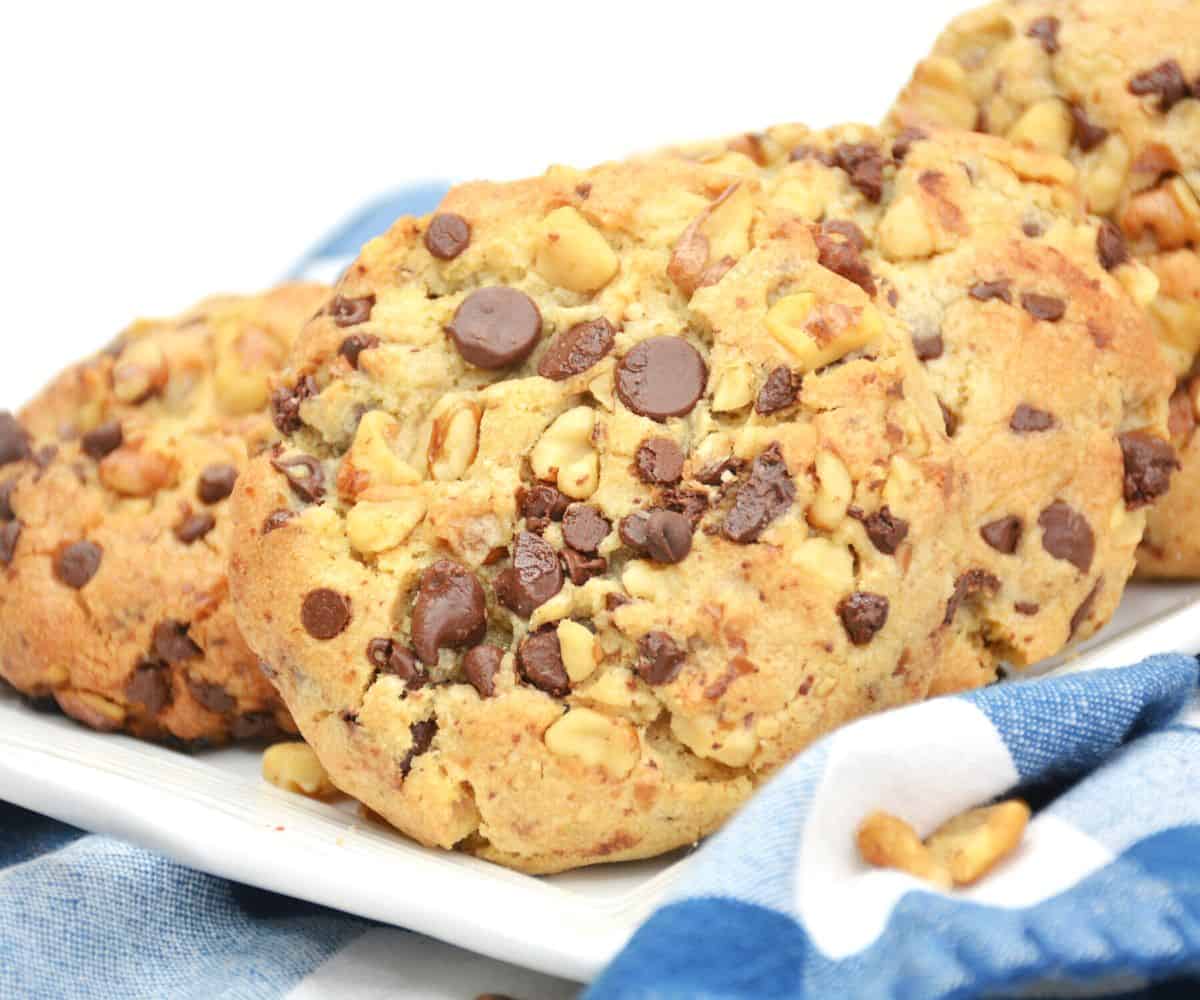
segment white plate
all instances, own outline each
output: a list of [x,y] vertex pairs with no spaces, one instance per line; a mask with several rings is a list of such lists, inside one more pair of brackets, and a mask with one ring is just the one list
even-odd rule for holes
[[[684,868],[686,854],[541,878],[521,875],[469,857],[427,850],[361,817],[350,803],[329,806],[280,791],[260,780],[258,752],[235,748],[188,756],[123,737],[95,734],[62,717],[36,713],[10,692],[0,693],[0,797],[81,827],[126,838],[210,873],[425,933],[496,958],[579,981],[591,979],[619,949]],[[1049,665],[1071,670],[1118,666],[1164,650],[1200,652],[1200,585],[1131,586],[1113,622],[1079,651]]]

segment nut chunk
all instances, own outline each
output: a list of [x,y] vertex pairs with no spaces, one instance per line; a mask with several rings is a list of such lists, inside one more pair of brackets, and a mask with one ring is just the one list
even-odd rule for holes
[[283,790],[319,799],[327,799],[339,794],[313,750],[304,742],[285,742],[272,745],[264,752],[262,762],[262,775],[265,780]]

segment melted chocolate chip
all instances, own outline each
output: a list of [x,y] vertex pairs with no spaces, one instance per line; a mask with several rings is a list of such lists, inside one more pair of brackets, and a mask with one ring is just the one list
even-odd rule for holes
[[698,351],[683,338],[663,335],[652,337],[639,343],[622,358],[617,367],[616,391],[624,405],[635,413],[660,421],[690,413],[702,395],[707,381],[707,368]]
[[583,553],[594,553],[599,545],[611,531],[611,524],[594,505],[575,503],[568,507],[563,517],[562,525],[563,537],[567,545]]
[[1010,419],[1009,425],[1011,430],[1017,433],[1030,433],[1043,432],[1055,426],[1056,420],[1052,413],[1022,403],[1017,406]]
[[499,602],[521,617],[528,618],[536,608],[557,594],[563,586],[563,573],[555,549],[539,536],[526,531],[519,533],[513,549],[512,565],[497,576],[495,584],[496,595]]
[[238,471],[233,465],[225,464],[215,464],[207,466],[201,473],[197,485],[197,496],[204,504],[215,504],[229,497],[233,491],[238,475]]
[[325,495],[324,474],[321,464],[315,457],[303,454],[284,459],[271,459],[272,466],[286,478],[293,493],[302,500],[312,503],[319,502]]
[[647,683],[655,686],[671,682],[678,675],[686,657],[685,652],[670,635],[662,631],[654,630],[644,635],[638,642],[639,659],[634,668],[636,673]]
[[1072,615],[1069,624],[1069,638],[1073,638],[1080,627],[1089,617],[1103,586],[1103,577],[1100,577]]
[[909,127],[902,130],[897,136],[893,144],[892,151],[893,159],[898,163],[902,162],[907,156],[912,146],[917,142],[928,138],[928,133],[918,127]]
[[969,290],[969,295],[976,300],[983,302],[995,299],[1008,304],[1012,303],[1011,283],[1007,278],[989,281],[980,281],[971,286]]
[[211,513],[206,511],[187,515],[173,530],[176,537],[180,542],[189,545],[201,539],[211,532],[215,526],[215,519]]
[[404,681],[407,688],[413,690],[418,689],[428,682],[428,673],[412,652],[401,644],[389,638],[383,637],[370,640],[367,649],[367,659],[379,673],[395,676]]
[[987,571],[975,568],[965,572],[956,579],[954,589],[948,601],[943,621],[943,625],[951,625],[960,606],[965,601],[972,601],[984,595],[994,595],[1000,590],[1001,582],[995,575]]
[[1051,322],[1058,322],[1066,312],[1066,303],[1058,298],[1037,293],[1022,293],[1021,298],[1022,307],[1033,317],[1037,320]]
[[152,634],[151,648],[155,657],[162,662],[169,663],[183,662],[203,656],[203,650],[188,636],[188,625],[173,619],[165,619],[154,626]]
[[559,641],[555,629],[551,627],[528,635],[521,642],[518,649],[518,666],[521,677],[529,684],[555,697],[565,696],[570,690],[570,682],[563,663]]
[[884,160],[878,147],[867,143],[843,143],[835,147],[834,154],[836,165],[848,174],[851,184],[870,202],[879,203],[882,197]]
[[233,710],[236,705],[235,700],[221,685],[187,677],[186,681],[189,691],[194,699],[205,708],[216,714],[223,715]]
[[889,611],[889,603],[887,598],[881,595],[867,592],[854,592],[841,600],[837,606],[837,612],[844,628],[852,644],[861,646],[870,643],[878,631],[883,628],[887,620]]
[[29,458],[31,454],[29,435],[10,412],[0,410],[0,466]]
[[710,486],[723,486],[726,473],[730,473],[736,476],[740,475],[745,464],[742,460],[731,456],[723,460],[714,462],[697,472],[695,477],[699,483]]
[[942,334],[939,332],[922,336],[914,336],[912,342],[918,360],[926,362],[940,358],[944,352],[944,342]]
[[277,429],[283,434],[290,434],[299,429],[302,424],[299,412],[303,402],[319,393],[313,376],[303,376],[293,390],[282,386],[272,394],[271,405],[273,421]]
[[18,481],[14,478],[0,483],[0,521],[5,521],[12,520],[15,516],[11,498]]
[[877,511],[863,518],[862,522],[868,536],[877,550],[884,554],[893,555],[907,536],[909,529],[908,521],[897,517],[891,512],[889,507],[885,505]]
[[1141,431],[1122,433],[1118,438],[1122,452],[1124,464],[1123,490],[1127,508],[1136,509],[1149,504],[1167,492],[1172,474],[1179,466],[1174,450],[1169,442]]
[[555,381],[561,381],[588,370],[611,352],[615,342],[615,330],[608,320],[603,317],[576,324],[554,338],[539,361],[538,375]]
[[684,463],[684,455],[681,448],[673,439],[664,437],[652,437],[642,441],[635,454],[635,469],[640,480],[645,483],[655,485],[673,485],[681,480]]
[[645,551],[653,561],[666,564],[675,564],[683,561],[690,552],[692,543],[692,524],[684,514],[668,510],[656,510],[647,517],[645,525]]
[[301,610],[301,622],[310,636],[319,640],[329,640],[340,634],[349,625],[351,618],[350,598],[329,588],[319,588],[311,591],[304,598]]
[[521,515],[526,521],[526,527],[532,532],[541,532],[549,522],[561,520],[571,500],[555,488],[545,484],[539,484],[527,489],[522,490],[518,496],[518,505]]
[[639,552],[644,551],[646,543],[646,526],[649,516],[649,511],[636,511],[621,519],[618,525],[618,534],[623,544]]
[[241,743],[258,742],[273,742],[285,735],[272,712],[245,712],[230,721],[230,733],[233,740]]
[[1038,40],[1047,54],[1055,55],[1059,50],[1058,32],[1060,28],[1060,22],[1058,18],[1053,16],[1043,16],[1037,18],[1030,23],[1026,32],[1027,36]]
[[282,527],[295,517],[295,512],[285,509],[281,509],[273,512],[264,519],[262,530],[262,534],[265,535]]
[[528,296],[518,290],[504,286],[493,286],[472,291],[458,307],[447,329],[460,355],[468,363],[487,370],[498,370],[521,362],[532,352],[541,335],[542,319],[538,308]]
[[7,566],[12,563],[22,530],[22,523],[18,520],[10,520],[0,524],[0,563]]
[[1104,269],[1110,271],[1130,259],[1125,239],[1119,228],[1109,220],[1105,220],[1100,223],[1097,235],[1097,253],[1099,261]]
[[980,530],[981,537],[990,547],[1003,554],[1014,554],[1018,546],[1023,532],[1023,524],[1022,519],[1016,516],[1011,515],[996,519],[983,525]]
[[769,373],[758,394],[755,403],[755,411],[761,415],[769,415],[787,409],[796,403],[800,394],[803,378],[784,366],[778,366]]
[[424,245],[431,255],[441,260],[451,260],[461,254],[469,245],[471,237],[471,227],[463,217],[454,213],[438,213],[432,218],[423,238]]
[[411,723],[410,728],[411,746],[398,765],[401,776],[406,778],[411,771],[415,758],[425,754],[430,748],[438,730],[437,720],[430,719]]
[[1137,96],[1155,94],[1159,96],[1159,110],[1165,113],[1181,100],[1191,96],[1191,90],[1176,59],[1169,59],[1154,67],[1133,76],[1128,83],[1128,91]]
[[329,313],[337,326],[344,327],[353,326],[364,322],[370,318],[376,299],[372,293],[366,296],[355,298],[349,298],[338,295],[333,299],[329,307]]
[[795,497],[796,489],[783,458],[779,444],[775,441],[753,461],[748,478],[737,490],[732,508],[727,512],[721,527],[721,534],[730,541],[743,544],[755,541],[771,522],[790,507]]
[[1038,522],[1043,531],[1042,542],[1044,550],[1055,558],[1069,562],[1082,572],[1087,572],[1090,568],[1094,554],[1095,542],[1092,530],[1087,520],[1073,508],[1061,500],[1057,500],[1041,512]]
[[75,589],[82,589],[94,576],[100,567],[103,552],[100,546],[90,541],[83,540],[61,547],[54,558],[54,571],[57,578],[63,583]]
[[113,420],[102,424],[84,434],[81,438],[81,450],[93,460],[98,461],[120,447],[123,441],[123,431],[119,421]]
[[142,705],[148,714],[155,716],[171,703],[173,693],[169,668],[163,664],[145,660],[135,668],[126,685],[125,692],[130,701]]
[[861,249],[854,240],[845,239],[839,230],[829,228],[836,223],[827,223],[813,236],[818,249],[818,261],[820,265],[862,288],[868,295],[873,297],[877,289],[869,266],[862,254]]
[[486,632],[486,598],[479,580],[464,567],[449,560],[438,560],[422,573],[413,610],[411,632],[414,649],[423,663],[437,664],[439,648],[457,648],[477,644]]
[[660,495],[656,508],[666,509],[684,515],[694,529],[707,511],[709,507],[709,498],[705,492],[677,487],[673,487],[663,491]]
[[486,644],[473,647],[465,655],[462,662],[463,672],[467,680],[482,698],[489,698],[495,695],[495,678],[500,669],[504,653],[498,646]]
[[1083,152],[1088,152],[1100,145],[1109,135],[1108,130],[1092,122],[1088,117],[1083,107],[1075,102],[1068,106],[1074,124],[1073,141]]
[[359,333],[348,336],[342,341],[338,352],[349,364],[353,368],[358,369],[360,355],[365,351],[377,347],[380,343],[379,336]]
[[604,573],[607,569],[607,560],[602,557],[586,555],[568,546],[564,548],[560,554],[560,560],[569,579],[577,586],[581,586],[593,577]]

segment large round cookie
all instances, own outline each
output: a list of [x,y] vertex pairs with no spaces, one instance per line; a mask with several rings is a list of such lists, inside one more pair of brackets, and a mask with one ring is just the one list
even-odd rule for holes
[[1149,303],[1150,318],[1180,382],[1173,436],[1184,470],[1171,492],[1151,514],[1138,566],[1145,576],[1196,576],[1200,571],[1200,443],[1195,437],[1194,367],[1200,347],[1200,119],[1200,8],[1198,0],[1155,0],[1134,6],[1123,0],[994,3],[953,20],[916,71],[892,111],[891,121],[899,127],[931,122],[1003,134],[1025,146],[1070,157],[1090,210],[1107,216],[1125,237],[1126,250],[1115,229],[1108,239],[1108,255],[1114,261],[1129,251],[1146,261],[1158,279],[1158,290]]
[[962,488],[937,404],[902,323],[856,282],[821,264],[816,234],[792,213],[772,206],[759,183],[699,164],[662,160],[574,171],[557,167],[539,180],[458,187],[431,219],[404,219],[364,248],[327,310],[304,329],[275,406],[288,446],[250,464],[235,493],[236,539],[230,573],[240,623],[335,783],[416,839],[536,873],[651,855],[692,842],[715,828],[766,775],[819,734],[856,715],[924,697],[932,679],[960,535]]
[[214,298],[173,319],[134,323],[106,351],[65,371],[15,418],[0,413],[0,676],[31,697],[52,696],[66,713],[95,728],[188,743],[260,737],[295,728],[235,626],[224,568],[231,534],[228,497],[249,455],[265,446],[276,434],[267,413],[268,377],[281,364],[298,329],[325,301],[325,288],[293,284],[258,297]]
[[911,330],[916,350],[944,408],[946,427],[968,474],[965,538],[952,590],[945,595],[946,636],[934,691],[953,690],[991,680],[1001,660],[1024,666],[1047,657],[1105,623],[1120,600],[1146,520],[1146,506],[1165,491],[1175,463],[1164,426],[1171,378],[1143,312],[1124,290],[1145,293],[1148,271],[1134,260],[1115,264],[1107,252],[1112,232],[1084,214],[1067,161],[969,132],[929,129],[895,135],[855,126],[814,133],[801,126],[783,126],[678,152],[764,184],[771,203],[811,223],[827,264],[862,283]]

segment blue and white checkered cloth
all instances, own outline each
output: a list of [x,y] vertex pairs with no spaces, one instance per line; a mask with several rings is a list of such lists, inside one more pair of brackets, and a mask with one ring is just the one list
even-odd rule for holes
[[[1128,667],[1008,683],[867,718],[826,737],[791,764],[691,860],[679,885],[586,994],[590,998],[658,998],[1078,996],[1200,996],[1200,915],[1200,704],[1196,659],[1164,654]],[[340,967],[328,995],[374,997],[401,995],[365,967],[382,949],[363,946],[379,929],[368,921],[205,876],[140,849],[0,803],[0,997],[123,997],[270,998],[318,994],[323,968]],[[1019,850],[974,888],[942,892],[901,873],[867,868],[857,857],[853,832],[866,813],[882,808],[907,818],[923,834],[965,809],[1010,793],[1024,796],[1037,810]],[[404,211],[427,211],[441,190],[434,185],[373,204],[310,254],[296,273],[330,277],[357,247]]]

